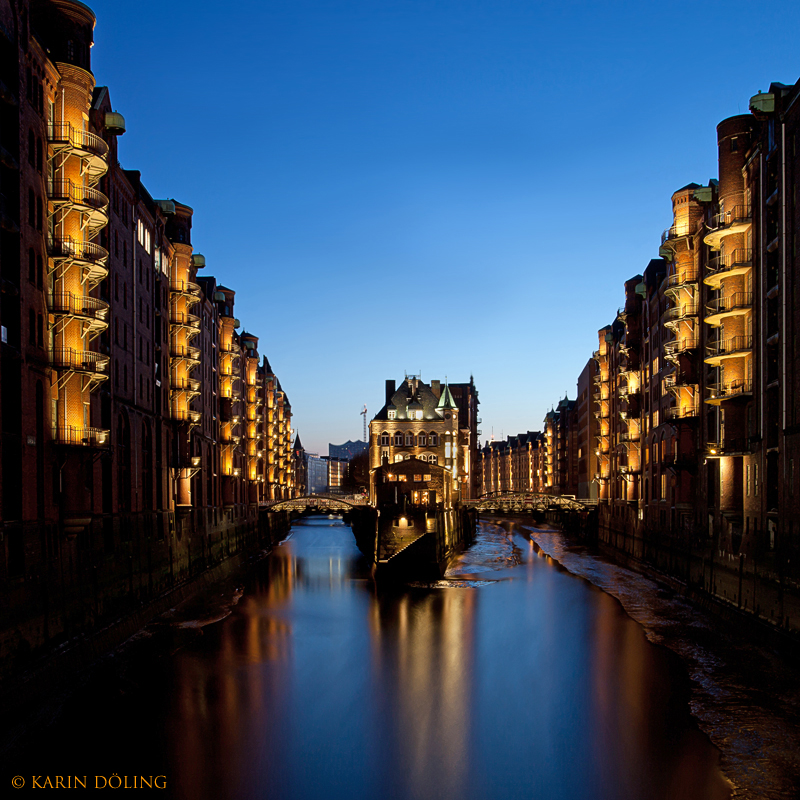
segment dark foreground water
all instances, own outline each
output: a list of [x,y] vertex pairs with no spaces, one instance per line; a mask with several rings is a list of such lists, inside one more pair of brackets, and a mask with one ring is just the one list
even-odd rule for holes
[[689,716],[689,679],[677,656],[651,642],[615,599],[559,568],[523,533],[508,534],[486,525],[476,546],[434,586],[376,587],[347,527],[340,520],[317,517],[296,524],[291,535],[237,587],[226,587],[175,612],[131,641],[66,705],[50,729],[27,740],[17,763],[19,775],[166,775],[169,795],[186,798],[436,798],[584,800],[723,800],[731,792],[719,769],[719,753]]

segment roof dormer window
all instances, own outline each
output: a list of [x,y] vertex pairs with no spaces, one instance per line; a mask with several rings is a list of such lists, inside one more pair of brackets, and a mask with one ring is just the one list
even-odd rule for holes
[[396,419],[396,410],[388,410],[388,420],[392,420]]

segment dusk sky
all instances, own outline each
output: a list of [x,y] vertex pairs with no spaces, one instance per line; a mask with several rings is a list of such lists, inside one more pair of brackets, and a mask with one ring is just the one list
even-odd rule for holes
[[138,170],[154,198],[174,197],[194,208],[193,244],[217,280],[236,291],[236,314],[267,356],[292,402],[294,426],[307,450],[327,454],[327,444],[361,438],[363,404],[372,418],[384,403],[384,380],[409,373],[461,382],[473,374],[480,393],[483,439],[540,429],[544,413],[566,393],[575,398],[577,377],[597,344],[597,329],[611,322],[623,300],[623,283],[657,257],[661,231],[671,223],[671,193],[691,181],[703,183],[716,176],[716,124],[748,109],[749,97],[773,82],[794,83],[800,75],[800,2],[747,2],[567,2],[366,0],[209,3],[186,0],[88,0],[97,17],[92,70],[128,123],[119,154],[124,168]]

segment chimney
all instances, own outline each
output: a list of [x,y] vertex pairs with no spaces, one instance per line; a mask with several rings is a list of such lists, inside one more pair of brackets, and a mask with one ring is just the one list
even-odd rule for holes
[[386,399],[385,401],[386,405],[390,404],[393,396],[396,390],[396,385],[395,380],[386,380]]
[[441,384],[440,380],[431,380],[431,390],[438,400],[441,395]]

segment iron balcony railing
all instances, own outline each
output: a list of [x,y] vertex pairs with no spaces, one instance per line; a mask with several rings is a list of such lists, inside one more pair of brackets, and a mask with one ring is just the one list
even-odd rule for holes
[[180,421],[187,421],[193,424],[199,424],[202,419],[202,415],[201,412],[189,409],[173,409],[173,418],[174,418]]
[[170,324],[175,325],[188,327],[195,330],[199,330],[201,321],[199,316],[190,313],[171,311],[170,316]]
[[752,380],[735,380],[728,383],[722,384],[715,384],[709,387],[708,390],[712,398],[724,398],[747,394],[752,394],[753,386]]
[[174,358],[182,358],[191,361],[199,362],[201,359],[201,351],[199,348],[186,345],[182,345],[170,344],[170,355]]
[[709,260],[708,267],[709,274],[713,275],[752,266],[752,258],[753,252],[751,248],[737,248],[728,254],[714,257]]
[[744,309],[752,307],[753,303],[753,292],[735,292],[735,293],[709,301],[706,305],[707,316],[711,316],[732,311],[736,309]]
[[665,354],[668,356],[673,355],[690,350],[695,349],[700,345],[697,338],[682,338],[667,342],[664,346]]
[[177,391],[184,392],[186,391],[199,393],[201,388],[201,384],[199,380],[188,378],[182,378],[180,379],[172,380],[170,384],[170,389]]
[[170,292],[196,297],[199,297],[202,292],[200,285],[192,281],[172,280],[170,282]]
[[751,452],[751,447],[749,439],[745,437],[739,437],[733,438],[725,437],[722,441],[712,442],[708,442],[708,452],[710,455],[743,454]]
[[90,373],[102,373],[106,371],[110,360],[108,355],[95,352],[64,347],[50,349],[50,362],[56,369],[69,370]]
[[104,322],[109,310],[109,304],[102,300],[90,296],[78,295],[68,292],[57,292],[49,296],[48,303],[50,312],[56,315],[84,317]]
[[699,415],[699,411],[697,407],[693,406],[676,406],[668,409],[667,414],[670,419],[684,419],[696,417]]
[[739,224],[744,224],[750,222],[752,218],[751,209],[750,205],[737,205],[714,216],[710,226],[712,230],[721,230]]
[[687,236],[691,233],[688,222],[684,222],[677,225],[674,225],[666,229],[662,232],[661,239],[662,244],[670,240],[674,240],[682,237]]
[[48,243],[49,254],[56,259],[74,259],[98,264],[103,263],[107,260],[109,253],[105,248],[93,242],[55,235],[50,237]]
[[61,426],[56,426],[53,431],[54,442],[58,444],[79,446],[100,447],[107,446],[110,442],[110,431],[91,427]]
[[707,355],[710,357],[718,357],[751,350],[753,346],[753,335],[740,335],[708,344],[707,347]]
[[68,145],[73,148],[104,159],[108,155],[109,146],[101,137],[95,134],[75,128],[69,123],[54,123],[48,126],[48,142],[55,144]]
[[694,317],[698,315],[698,304],[685,304],[669,308],[662,314],[662,324],[667,324],[676,322],[688,317]]
[[667,276],[662,283],[661,290],[663,292],[674,290],[686,285],[698,282],[698,272],[695,270],[686,270],[685,272],[672,274]]
[[52,200],[73,203],[77,205],[86,206],[96,210],[103,211],[109,206],[108,196],[96,189],[79,185],[67,180],[68,181],[48,181],[48,197]]

